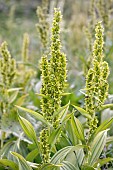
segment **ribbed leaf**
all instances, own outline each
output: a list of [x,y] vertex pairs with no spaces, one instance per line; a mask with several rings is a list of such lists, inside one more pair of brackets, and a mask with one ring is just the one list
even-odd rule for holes
[[27,155],[26,160],[32,162],[33,162],[33,161],[35,158],[39,153],[38,149],[37,148],[33,150]]
[[99,157],[106,143],[107,135],[107,130],[105,131],[101,131],[103,132],[98,133],[91,145],[91,154],[89,155],[88,164],[88,165],[93,166],[96,161]]
[[17,164],[10,160],[4,159],[0,159],[0,164],[4,166],[5,167],[9,166],[11,168],[14,170],[19,170],[19,168]]
[[74,114],[71,119],[72,120],[72,124],[75,134],[77,137],[79,139],[84,142],[85,142],[84,131],[83,127],[80,121],[75,117],[74,118]]
[[94,165],[95,169],[99,163],[100,167],[111,161],[113,161],[113,158],[109,157],[108,158],[98,159]]
[[74,165],[67,161],[63,161],[62,164],[62,168],[61,166],[60,170],[78,170]]
[[52,132],[49,137],[48,142],[49,143],[51,147],[56,143],[56,141],[58,138],[61,132],[61,128],[58,128]]
[[29,113],[33,116],[38,120],[42,122],[43,122],[43,123],[48,125],[48,123],[47,122],[41,114],[32,110],[25,108],[24,108],[20,106],[15,105],[17,108]]
[[90,139],[90,141],[95,138],[96,135],[100,132],[104,130],[108,129],[113,122],[113,118],[109,118],[111,119],[106,120],[98,127],[94,133],[94,135],[93,133]]
[[25,157],[23,157],[19,154],[15,152],[11,152],[11,153],[18,161],[19,166],[19,170],[33,170],[29,165],[27,162],[24,158]]
[[21,126],[27,136],[36,144],[37,144],[37,139],[35,131],[32,125],[29,121],[24,118],[20,116],[18,118]]
[[95,170],[95,168],[87,165],[83,165],[85,166],[82,166],[81,170]]
[[65,159],[69,152],[74,151],[76,151],[87,146],[82,145],[77,145],[75,146],[69,146],[65,147],[57,152],[51,159],[51,163],[56,164],[60,163]]
[[60,165],[49,164],[48,162],[48,164],[44,164],[37,170],[58,170],[56,169],[61,170],[59,168],[63,165],[58,164]]
[[79,106],[71,105],[73,106],[85,117],[89,119],[93,119],[92,118],[88,113],[87,111],[82,108],[78,107]]

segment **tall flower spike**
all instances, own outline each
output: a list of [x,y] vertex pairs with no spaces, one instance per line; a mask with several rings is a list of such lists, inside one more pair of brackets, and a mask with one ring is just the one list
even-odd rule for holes
[[29,54],[29,36],[26,32],[23,37],[23,41],[22,52],[22,60],[23,62],[27,62]]
[[9,87],[10,87],[12,83],[16,73],[16,63],[14,59],[12,58],[11,57],[11,56],[7,48],[7,43],[5,42],[3,42],[0,48],[0,52],[3,58],[0,60],[0,65],[1,69],[0,70],[1,76],[1,80],[4,85],[4,87],[8,88]]
[[48,142],[48,130],[47,129],[43,129],[40,133],[40,146],[42,158],[43,160],[42,159],[43,163],[49,163],[50,161],[50,154],[49,150],[50,150]]
[[[104,30],[102,26],[101,22],[98,22],[95,29],[95,38],[96,38],[94,43],[93,50],[93,55],[92,68],[90,68],[86,77],[86,91],[85,102],[86,110],[94,119],[93,118],[92,122],[97,122],[99,121],[95,121],[95,112],[98,110],[100,110],[106,99],[108,94],[108,88],[109,88],[107,80],[109,74],[109,70],[108,63],[105,61],[103,61],[104,56],[103,53],[103,47],[104,43],[103,38],[103,34]],[[89,130],[93,131],[95,126],[94,127],[90,124],[88,125],[91,126],[91,129]]]
[[42,46],[43,51],[47,50],[48,40],[49,30],[48,32],[49,28],[49,23],[47,19],[49,18],[47,18],[48,4],[48,0],[43,0],[42,3],[42,7],[38,7],[36,12],[39,20],[39,22],[40,23],[36,24],[37,29],[39,33]]
[[61,50],[60,35],[60,28],[61,14],[59,10],[60,9],[55,9],[54,17],[53,22],[52,32],[51,45],[51,54],[50,52],[51,57],[49,63],[46,56],[42,57],[41,65],[42,77],[42,83],[41,94],[43,94],[41,102],[43,104],[41,105],[44,116],[48,121],[52,122],[52,123],[55,128],[57,127],[59,122],[59,118],[58,116],[53,119],[53,115],[55,111],[57,111],[61,104],[62,92],[63,94],[65,86],[66,78],[66,58],[65,54],[61,53],[60,48]]
[[[61,17],[62,19],[61,13],[59,9],[55,9],[53,22],[52,27],[51,47],[51,51],[50,66],[50,75],[51,86],[52,90],[51,90],[53,98],[52,106],[51,106],[53,109],[53,111],[57,111],[61,104],[61,96],[64,90],[64,88],[66,80],[66,56],[59,50],[61,50],[60,33],[60,27]],[[55,117],[53,121],[54,126],[55,128],[57,127],[59,122],[59,118],[57,117]]]

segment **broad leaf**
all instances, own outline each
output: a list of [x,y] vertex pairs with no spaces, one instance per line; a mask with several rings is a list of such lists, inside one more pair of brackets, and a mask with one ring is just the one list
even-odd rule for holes
[[17,108],[29,113],[33,116],[38,120],[42,122],[43,122],[43,123],[48,125],[48,123],[47,122],[41,114],[32,110],[25,108],[24,108],[20,106],[15,105]]
[[84,145],[78,145],[74,146],[68,146],[63,148],[56,153],[51,159],[51,163],[56,164],[61,163],[63,160],[64,162],[64,160],[68,154],[69,153],[72,151],[77,151],[82,148],[87,147]]
[[105,131],[101,131],[103,132],[98,133],[91,145],[91,152],[89,156],[88,163],[88,165],[93,166],[96,161],[99,157],[102,151],[103,150],[106,143],[107,135],[107,130]]
[[18,161],[19,166],[19,170],[33,170],[29,165],[27,162],[24,158],[25,157],[23,157],[19,154],[15,152],[11,152],[11,153]]
[[27,136],[36,144],[38,143],[37,140],[36,134],[34,129],[32,125],[29,121],[24,118],[20,116],[18,118],[21,126]]
[[74,165],[67,161],[63,161],[62,164],[62,168],[61,166],[60,170],[65,170],[63,169],[68,170],[78,170]]
[[96,130],[92,135],[90,139],[90,141],[95,138],[96,135],[100,132],[104,130],[108,129],[113,122],[113,118],[111,118],[109,119],[104,121]]
[[95,168],[87,165],[85,165],[81,167],[81,170],[95,170]]
[[89,119],[93,119],[92,118],[88,113],[87,111],[82,108],[78,107],[79,106],[71,105],[73,106],[85,117]]
[[61,128],[58,128],[52,132],[49,137],[48,141],[49,145],[50,143],[51,149],[52,147],[56,142],[61,132]]
[[100,166],[98,167],[100,167],[111,161],[113,161],[113,158],[109,157],[108,158],[98,159],[94,165],[95,169],[99,163]]
[[39,153],[39,152],[37,148],[33,150],[27,155],[26,160],[32,162],[33,162],[33,161]]
[[8,167],[8,166],[14,170],[19,170],[19,168],[17,164],[10,160],[4,159],[0,159],[0,164],[4,166],[4,167]]
[[74,116],[73,114],[71,118],[72,122],[72,125],[74,129],[75,134],[77,137],[79,139],[85,143],[84,130],[82,125],[80,121],[75,117]]

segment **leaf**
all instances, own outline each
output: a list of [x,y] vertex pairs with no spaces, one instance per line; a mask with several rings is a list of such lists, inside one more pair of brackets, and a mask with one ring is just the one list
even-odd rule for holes
[[20,116],[18,118],[21,126],[27,136],[36,144],[38,143],[37,140],[36,134],[34,129],[32,125],[29,121],[24,118]]
[[84,142],[85,142],[84,131],[83,127],[80,121],[75,117],[73,116],[75,115],[72,115],[71,120],[72,120],[72,124],[75,134],[77,137],[79,139]]
[[1,164],[5,167],[9,166],[10,167],[14,170],[19,170],[18,165],[12,161],[7,159],[0,159],[0,164]]
[[65,104],[64,111],[63,109],[61,113],[59,113],[60,117],[60,122],[61,124],[66,117],[69,107],[70,101],[66,106]]
[[56,142],[61,132],[61,128],[58,128],[52,132],[49,137],[48,142],[51,146],[51,149],[52,147]]
[[15,105],[17,108],[29,113],[33,116],[38,120],[42,122],[43,122],[43,123],[48,125],[47,121],[46,121],[42,115],[37,112],[34,111],[26,108],[24,108],[20,106]]
[[87,111],[82,108],[78,107],[79,106],[71,105],[74,107],[85,117],[89,119],[93,119],[92,118]]
[[72,93],[62,93],[61,96],[71,95],[70,94]]
[[15,152],[11,152],[11,153],[18,161],[19,166],[19,170],[33,170],[29,165],[27,162],[24,158],[25,157],[23,157],[19,154]]
[[13,88],[6,90],[9,92],[18,91],[24,88]]
[[95,162],[99,157],[102,151],[103,150],[106,143],[107,135],[107,130],[105,131],[99,132],[96,136],[94,140],[91,145],[91,154],[89,155],[88,164],[88,165],[93,166]]
[[66,129],[70,142],[71,140],[72,145],[75,145],[73,146],[77,145],[78,141],[78,139],[76,135],[75,134],[74,129],[72,124],[72,120],[70,118],[66,124]]
[[85,165],[81,167],[81,170],[95,170],[94,167],[92,167],[88,165]]
[[25,99],[28,95],[29,94],[26,94],[22,96],[17,99],[16,104],[16,105],[21,106],[23,103]]
[[108,129],[113,122],[113,118],[111,118],[109,119],[104,121],[96,130],[92,135],[90,139],[90,141],[95,138],[96,135],[100,132],[104,130]]
[[106,145],[107,144],[113,143],[113,136],[111,136],[107,137]]
[[26,160],[32,162],[33,162],[33,161],[35,158],[39,153],[38,149],[37,148],[33,150],[27,155]]
[[113,108],[113,104],[105,104],[107,105],[102,105],[100,110],[103,110],[109,108]]
[[[46,163],[48,164],[44,164],[37,170],[57,170],[57,168],[63,166],[61,164],[57,165],[52,164],[50,163]],[[58,168],[58,170],[59,170],[59,169]]]
[[113,161],[113,158],[109,157],[108,158],[98,159],[94,165],[95,169],[99,163],[100,167],[107,163],[111,161]]
[[65,159],[69,152],[73,151],[77,150],[76,151],[87,146],[83,145],[77,145],[75,146],[68,146],[63,148],[57,152],[56,151],[56,155],[55,153],[54,155],[51,159],[51,163],[56,164],[60,163],[61,162]]
[[61,118],[66,110],[67,112],[67,110],[69,107],[70,102],[67,102],[69,103],[64,106],[60,108],[55,112],[54,111],[53,118],[57,116],[58,114]]
[[65,170],[63,169],[68,170],[78,170],[74,165],[67,161],[63,161],[62,164],[63,166],[59,169],[61,170]]
[[17,97],[19,91],[12,91],[14,92],[10,95],[9,99],[9,103],[13,103],[14,101]]

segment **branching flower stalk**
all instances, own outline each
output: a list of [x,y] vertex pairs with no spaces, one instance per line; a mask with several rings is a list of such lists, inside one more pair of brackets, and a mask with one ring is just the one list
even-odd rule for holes
[[47,49],[49,38],[49,29],[48,14],[48,0],[43,0],[42,3],[42,7],[38,6],[37,9],[37,11],[36,12],[39,20],[38,24],[36,24],[37,29],[39,33],[42,46],[42,51],[45,52],[47,51]]
[[41,93],[43,96],[41,101],[42,105],[41,104],[42,111],[44,114],[45,119],[51,122],[55,128],[57,127],[59,120],[58,116],[53,119],[53,115],[55,111],[57,111],[61,104],[62,92],[63,94],[64,90],[66,79],[66,55],[60,52],[61,47],[60,38],[60,28],[61,14],[59,10],[57,9],[55,9],[54,17],[53,22],[52,32],[51,45],[51,51],[50,55],[51,55],[50,61],[48,61],[46,56],[43,56],[42,59],[41,63],[42,79],[42,84]]
[[[11,88],[12,85],[14,81],[16,73],[16,63],[14,59],[10,57],[12,56],[11,55],[9,51],[8,50],[6,41],[5,43],[4,41],[1,45],[0,49],[0,53],[2,57],[0,60],[0,78],[1,82],[0,93],[0,115],[2,118],[3,114],[8,114],[9,112],[8,110],[10,105],[9,102],[9,96],[8,89]],[[1,138],[1,148],[3,145],[3,140],[5,136],[5,134],[3,131]]]
[[27,62],[29,57],[29,43],[30,39],[29,41],[29,36],[26,32],[23,37],[23,41],[22,50],[22,60],[23,62]]
[[[23,90],[27,89],[25,88],[28,87],[27,85],[32,76],[34,76],[35,73],[33,69],[29,69],[27,65],[24,64],[27,64],[29,61],[29,52],[30,40],[29,35],[28,33],[24,33],[23,37],[22,52],[22,64],[21,62],[18,66],[18,74],[20,78],[19,81],[20,86],[23,87]],[[24,82],[23,80],[24,78]]]
[[108,89],[109,87],[107,79],[109,74],[109,69],[108,64],[107,62],[103,60],[104,56],[103,51],[103,47],[104,43],[103,38],[103,34],[104,30],[102,26],[101,22],[98,22],[95,29],[95,38],[96,38],[94,43],[93,50],[93,57],[92,68],[90,68],[86,77],[86,89],[85,104],[86,110],[92,117],[93,118],[92,121],[89,121],[90,133],[92,133],[95,129],[97,125],[98,122],[95,116],[95,112],[100,110],[106,99],[108,95]]
[[[52,29],[51,46],[50,50],[51,50],[50,56],[50,60],[48,60],[47,56],[44,55],[41,60],[42,84],[41,93],[42,97],[41,102],[41,107],[44,118],[56,129],[59,125],[60,119],[60,115],[54,116],[54,114],[61,106],[61,102],[62,94],[64,91],[66,80],[66,72],[67,74],[66,67],[66,55],[61,52],[60,33],[60,32],[61,13],[59,9],[55,9],[53,22]],[[50,158],[48,141],[47,139],[50,132],[49,133],[45,133],[47,132],[47,129],[43,129],[40,136],[40,143],[43,159],[43,163],[46,162],[46,163],[49,162]],[[46,150],[45,152],[45,148],[47,148]],[[45,140],[45,144],[44,142]]]

